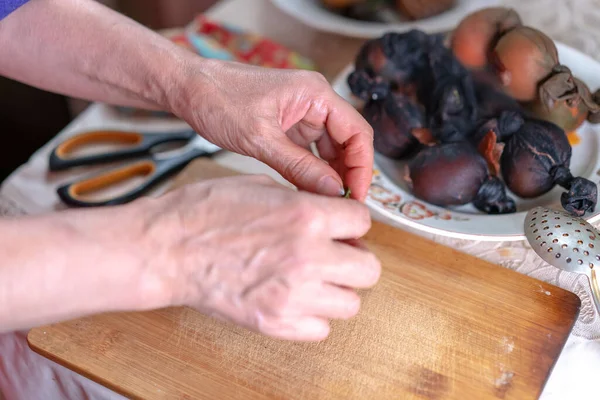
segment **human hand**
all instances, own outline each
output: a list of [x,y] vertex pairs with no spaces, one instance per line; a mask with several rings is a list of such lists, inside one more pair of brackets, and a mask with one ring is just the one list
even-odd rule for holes
[[186,187],[154,200],[145,200],[144,214],[147,221],[144,242],[148,259],[145,264],[163,282],[169,282],[173,294],[172,305],[188,305],[207,314],[273,337],[292,340],[322,340],[329,335],[328,319],[344,319],[352,317],[359,311],[360,298],[353,289],[372,287],[380,276],[380,264],[374,255],[366,250],[346,243],[364,235],[370,229],[370,217],[367,207],[357,201],[293,191],[263,176],[245,176],[207,181]]
[[[344,194],[344,185],[350,189],[352,198],[361,201],[365,200],[372,177],[373,151],[373,132],[371,127],[353,107],[336,93],[322,75],[308,71],[270,69],[216,60],[204,60],[199,66],[191,65],[192,84],[188,85],[188,91],[178,103],[175,113],[187,121],[204,137],[222,148],[258,159],[276,170],[287,180],[302,190],[333,196]],[[316,143],[321,160],[308,149],[312,142]]]

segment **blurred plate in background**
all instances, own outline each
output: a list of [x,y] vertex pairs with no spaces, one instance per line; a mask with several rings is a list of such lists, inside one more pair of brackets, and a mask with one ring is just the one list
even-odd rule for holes
[[462,18],[476,9],[498,5],[499,0],[457,0],[457,5],[448,11],[429,18],[413,21],[406,21],[395,23],[386,23],[363,21],[339,15],[326,9],[319,0],[271,0],[280,10],[314,29],[347,36],[367,39],[378,37],[391,30],[402,31],[413,29],[419,29],[430,33],[452,30]]

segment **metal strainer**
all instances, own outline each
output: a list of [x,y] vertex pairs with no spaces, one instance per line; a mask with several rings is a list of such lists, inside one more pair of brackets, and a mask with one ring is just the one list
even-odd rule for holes
[[563,270],[586,275],[589,280],[596,309],[600,314],[600,290],[598,282],[598,275],[600,271],[600,232],[582,218],[574,217],[563,211],[540,207],[536,207],[528,212],[525,219],[525,236],[536,253],[548,263]]

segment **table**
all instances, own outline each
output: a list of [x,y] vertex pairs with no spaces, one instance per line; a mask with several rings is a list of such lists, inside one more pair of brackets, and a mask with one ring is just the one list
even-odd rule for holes
[[[586,280],[578,276],[561,272],[540,260],[524,242],[499,243],[482,243],[424,235],[436,241],[575,292],[581,297],[583,305],[578,322],[546,388],[542,399],[594,398],[595,378],[600,368],[600,319],[594,310]],[[314,59],[328,79],[332,79],[351,59],[361,44],[359,40],[316,32],[279,12],[266,0],[225,0],[209,11],[210,16],[268,36]],[[54,187],[60,183],[60,178],[47,178],[45,168],[46,155],[57,140],[81,129],[104,125],[127,128],[129,121],[119,118],[109,109],[99,104],[95,104],[33,156],[31,160],[7,179],[0,190],[0,213],[7,215],[34,214],[62,208],[54,193]],[[11,385],[0,370],[0,385],[7,394],[9,389],[20,384],[28,395],[20,398],[62,398],[82,398],[84,393],[91,398],[118,398],[120,397],[87,380],[28,351],[24,338],[23,332],[0,338],[0,352],[4,355],[0,361],[0,368],[20,376],[21,381]],[[541,28],[552,37],[592,55],[600,56],[600,15],[593,10],[600,5],[598,0],[532,0],[528,1],[504,0],[503,3],[518,10],[528,24]],[[249,172],[264,172],[282,181],[281,177],[263,164],[251,159],[231,154],[225,154],[215,159],[223,165]],[[153,125],[156,130],[165,127]]]

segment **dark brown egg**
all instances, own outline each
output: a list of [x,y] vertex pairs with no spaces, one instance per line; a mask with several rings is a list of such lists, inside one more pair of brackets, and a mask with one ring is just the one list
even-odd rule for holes
[[488,174],[485,160],[479,155],[475,148],[463,142],[446,143],[424,148],[409,163],[410,178],[412,186],[412,191],[417,197],[434,205],[445,206],[465,205],[472,202]]
[[501,162],[502,174],[510,190],[518,196],[524,198],[535,198],[548,192],[556,185],[555,178],[552,174],[558,166],[569,167],[572,150],[565,133],[557,126],[547,121],[528,119],[518,131],[506,143]]
[[501,171],[508,188],[516,195],[523,198],[533,198],[543,195],[558,185],[568,190],[561,195],[561,203],[566,211],[579,216],[594,210],[597,200],[597,189],[596,184],[584,178],[572,176],[569,168],[572,154],[572,150],[564,131],[551,122],[537,119],[526,119],[521,128],[507,140],[501,159]]
[[415,196],[424,201],[439,206],[457,206],[472,203],[478,210],[491,214],[510,213],[516,210],[515,202],[506,195],[505,187],[500,179],[489,175],[486,161],[478,152],[476,148],[467,142],[455,142],[453,143],[445,143],[423,148],[408,164],[411,188]]
[[372,127],[374,132],[374,149],[379,153],[389,158],[396,159],[403,159],[410,155],[419,146],[419,142],[416,137],[412,134],[413,129],[418,129],[423,127],[423,117],[419,107],[410,102],[409,99],[401,95],[392,95],[382,102],[377,102],[373,101],[366,104],[363,110],[363,115]]

